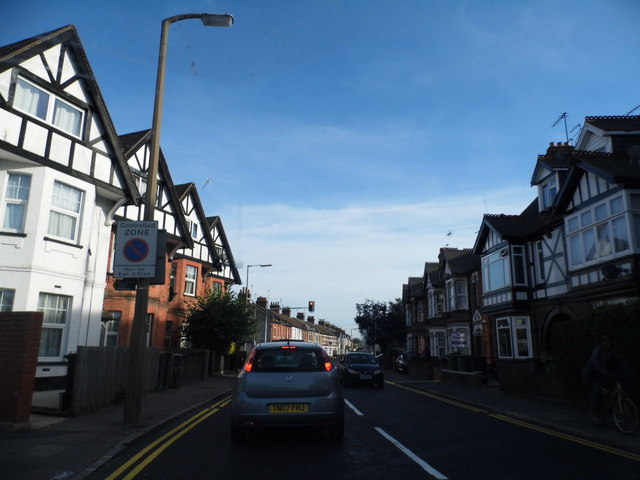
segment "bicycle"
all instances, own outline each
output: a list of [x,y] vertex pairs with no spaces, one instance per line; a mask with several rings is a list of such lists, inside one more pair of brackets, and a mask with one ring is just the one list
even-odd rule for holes
[[603,400],[602,409],[599,415],[593,418],[595,423],[602,424],[609,413],[612,415],[615,426],[623,433],[628,434],[634,434],[640,424],[640,416],[638,408],[633,399],[626,395],[621,386],[617,380],[613,388],[603,388]]

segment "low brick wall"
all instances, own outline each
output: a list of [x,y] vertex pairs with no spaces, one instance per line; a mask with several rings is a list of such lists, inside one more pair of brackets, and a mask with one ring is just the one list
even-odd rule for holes
[[40,341],[43,314],[39,312],[1,312],[0,317],[0,422],[6,429],[14,429],[29,428],[29,420]]

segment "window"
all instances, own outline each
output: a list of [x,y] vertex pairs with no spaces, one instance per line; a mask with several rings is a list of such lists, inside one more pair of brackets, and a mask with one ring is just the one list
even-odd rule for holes
[[449,311],[464,310],[468,308],[467,301],[467,296],[466,281],[462,280],[449,280],[447,283]]
[[429,318],[436,317],[442,315],[444,302],[443,299],[443,295],[441,290],[429,290],[428,295],[428,312]]
[[31,178],[29,175],[15,174],[8,174],[7,188],[5,198],[5,207],[3,225],[4,229],[12,230],[18,232],[23,232],[30,190]]
[[444,329],[442,330],[430,330],[430,349],[432,356],[440,358],[445,358],[447,352],[447,348],[446,333]]
[[77,137],[81,137],[81,132],[83,120],[84,112],[58,97],[47,92],[22,78],[18,78],[16,85],[14,107],[25,112]]
[[496,319],[498,350],[498,354],[499,358],[532,358],[531,336],[528,317],[506,317]]
[[9,289],[4,289],[0,288],[0,312],[5,312],[12,311],[13,307],[14,300],[15,290]]
[[[570,263],[572,267],[580,266],[605,259],[627,251],[631,248],[628,224],[628,216],[624,213],[624,203],[622,194],[612,199],[598,204],[585,211],[579,213],[568,218],[565,225],[568,235],[568,239]],[[634,234],[638,232],[637,227],[634,223]],[[630,202],[633,204],[633,197]]]
[[527,285],[526,278],[525,263],[524,248],[523,246],[512,246],[513,265],[513,269],[514,281],[515,285]]
[[186,265],[185,287],[184,292],[186,295],[195,296],[196,292],[196,282],[198,269],[194,266]]
[[51,235],[73,241],[77,241],[80,221],[80,217],[82,201],[82,191],[55,181],[50,213],[48,233]]
[[553,203],[555,199],[557,192],[557,185],[555,177],[550,179],[541,185],[540,190],[542,208],[543,210],[549,208]]
[[62,347],[70,304],[70,297],[52,294],[40,293],[38,303],[38,307],[37,311],[44,313],[39,354],[40,357],[61,357]]
[[198,239],[198,224],[195,222],[191,222],[190,228],[191,236],[194,239]]
[[485,256],[482,260],[483,287],[486,292],[497,290],[511,285],[509,256],[508,252],[508,248],[505,248]]
[[103,346],[114,347],[118,345],[119,331],[122,312],[118,311],[108,311],[109,316],[107,318],[103,318],[100,345]]

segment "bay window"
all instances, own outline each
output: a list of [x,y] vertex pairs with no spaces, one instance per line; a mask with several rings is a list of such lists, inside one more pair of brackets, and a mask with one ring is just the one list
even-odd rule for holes
[[496,319],[496,324],[498,355],[499,358],[531,358],[532,354],[531,337],[529,321],[529,317],[504,317]]
[[467,290],[466,281],[462,280],[450,280],[447,282],[448,296],[448,301],[449,311],[464,310],[468,308],[467,299]]
[[43,312],[43,320],[39,354],[40,357],[60,357],[70,308],[70,297],[59,295],[44,293],[40,293],[38,301],[38,306],[37,311]]
[[[624,198],[621,194],[611,199],[600,203],[586,210],[567,218],[565,225],[567,230],[570,262],[570,267],[577,267],[612,257],[618,254],[629,251],[631,247],[629,231],[629,216],[624,213]],[[636,219],[634,215],[634,229],[637,233]]]
[[5,207],[4,212],[3,228],[9,230],[17,232],[23,232],[27,206],[29,198],[31,181],[31,176],[20,174],[9,174],[4,202]]
[[509,259],[508,248],[505,248],[485,256],[482,259],[483,289],[488,292],[507,287],[511,285],[510,264]]
[[77,241],[78,239],[83,192],[77,189],[55,181],[51,205],[48,230],[50,235],[72,241]]
[[14,302],[15,290],[11,289],[6,289],[0,288],[0,312],[5,312],[12,311]]
[[186,269],[185,282],[185,286],[184,291],[185,295],[194,296],[196,295],[196,285],[197,275],[198,269],[195,267],[187,264]]

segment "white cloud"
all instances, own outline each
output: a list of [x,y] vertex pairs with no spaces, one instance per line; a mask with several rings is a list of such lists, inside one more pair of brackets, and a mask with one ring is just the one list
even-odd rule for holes
[[411,204],[353,205],[335,209],[298,208],[290,205],[254,205],[241,207],[242,226],[233,222],[236,215],[224,222],[239,270],[245,281],[247,264],[272,263],[272,268],[251,268],[249,282],[254,293],[293,307],[306,306],[308,300],[316,300],[316,318],[324,318],[348,331],[354,326],[355,305],[368,299],[387,301],[400,297],[402,286],[410,276],[422,276],[425,261],[435,261],[441,247],[469,248],[473,246],[484,213],[519,214],[533,198],[530,188],[508,187],[484,195],[474,192],[464,196],[442,198]]

